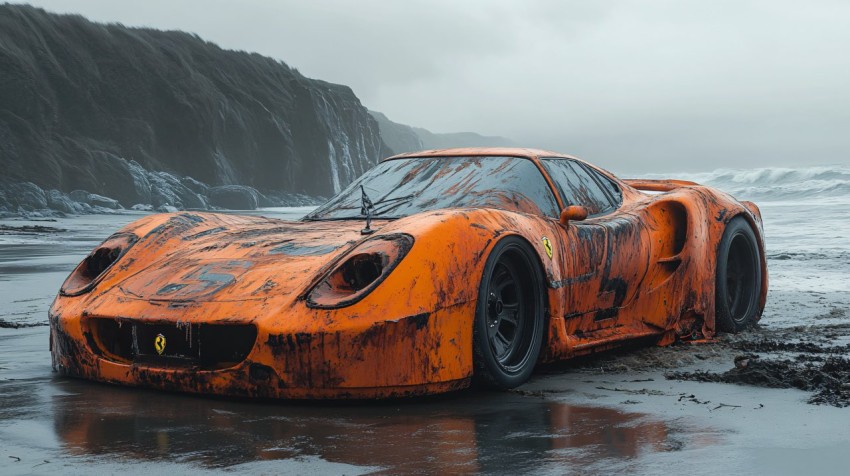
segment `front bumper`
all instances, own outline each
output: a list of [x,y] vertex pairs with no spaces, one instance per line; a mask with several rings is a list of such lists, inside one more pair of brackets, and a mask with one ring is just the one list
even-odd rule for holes
[[371,399],[443,393],[469,386],[472,373],[471,336],[475,302],[470,302],[433,312],[374,322],[364,327],[341,328],[310,332],[289,332],[256,323],[256,340],[245,358],[223,368],[210,368],[191,362],[164,359],[155,362],[142,359],[124,360],[104,351],[92,324],[95,317],[50,315],[53,368],[60,374],[109,383],[199,394],[248,398],[295,399]]

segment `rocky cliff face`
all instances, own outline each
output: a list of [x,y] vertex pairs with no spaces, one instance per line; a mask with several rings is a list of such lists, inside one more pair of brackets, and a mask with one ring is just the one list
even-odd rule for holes
[[32,183],[43,189],[68,193],[78,189],[113,198],[126,208],[138,203],[201,207],[209,205],[210,187],[240,184],[272,196],[284,192],[328,197],[392,151],[384,144],[377,123],[348,87],[309,79],[283,63],[257,54],[224,50],[191,34],[97,24],[78,16],[52,14],[30,6],[0,4],[0,165],[5,183]]

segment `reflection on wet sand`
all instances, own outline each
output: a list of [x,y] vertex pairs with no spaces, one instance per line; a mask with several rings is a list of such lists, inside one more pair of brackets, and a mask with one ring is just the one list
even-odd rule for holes
[[389,472],[456,473],[512,473],[588,464],[607,458],[631,459],[645,452],[664,451],[677,446],[668,444],[669,431],[663,423],[650,421],[640,414],[621,413],[613,409],[578,407],[515,394],[465,392],[444,397],[406,402],[348,405],[233,402],[112,387],[77,381],[57,380],[65,394],[53,396],[55,430],[67,451],[77,455],[104,455],[142,460],[163,460],[192,462],[205,467],[223,467],[255,461],[317,456],[332,462],[383,468]]

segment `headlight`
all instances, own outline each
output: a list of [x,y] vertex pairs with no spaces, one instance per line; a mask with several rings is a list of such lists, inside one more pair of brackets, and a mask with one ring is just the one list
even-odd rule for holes
[[76,268],[65,281],[60,290],[60,294],[64,296],[76,296],[90,291],[99,280],[112,265],[119,260],[138,239],[134,234],[119,233],[110,237],[89,254]]
[[392,234],[379,236],[369,239],[350,251],[339,260],[306,295],[307,306],[315,308],[338,308],[348,306],[361,300],[383,281],[405,256],[415,242],[412,236],[405,234]]

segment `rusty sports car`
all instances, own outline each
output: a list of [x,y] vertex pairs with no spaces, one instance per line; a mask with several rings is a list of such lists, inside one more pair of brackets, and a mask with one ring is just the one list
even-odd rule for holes
[[374,398],[439,393],[478,384],[507,389],[525,383],[537,363],[556,361],[615,347],[638,338],[664,345],[680,340],[710,339],[718,331],[736,332],[758,321],[766,301],[767,280],[761,215],[757,206],[692,182],[669,180],[623,180],[574,157],[539,150],[490,148],[441,150],[398,155],[384,160],[326,203],[299,221],[284,221],[257,216],[186,212],[146,216],[114,234],[84,259],[65,281],[49,313],[53,366],[59,373],[105,382],[205,394],[271,398]]

